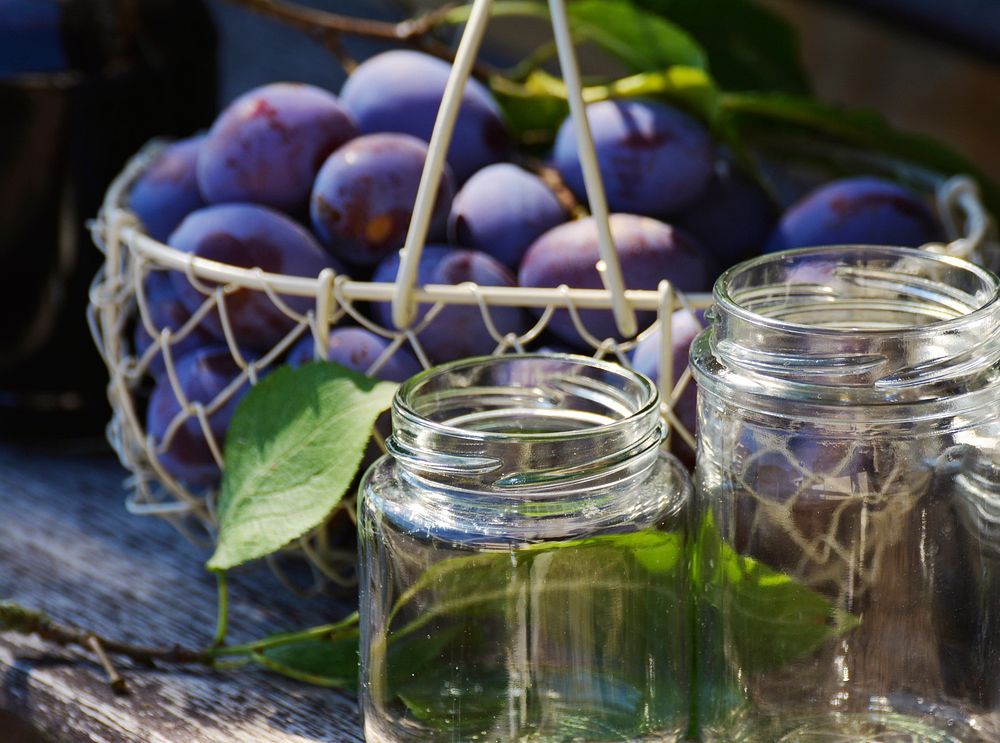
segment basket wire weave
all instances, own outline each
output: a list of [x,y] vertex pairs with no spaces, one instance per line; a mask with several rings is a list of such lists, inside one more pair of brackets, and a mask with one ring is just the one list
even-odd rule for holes
[[[590,210],[598,226],[601,258],[597,265],[605,289],[498,287],[472,284],[416,286],[416,273],[461,98],[490,15],[492,0],[474,0],[432,135],[397,278],[394,284],[357,281],[326,268],[315,279],[277,274],[210,261],[169,247],[146,235],[137,217],[127,208],[128,190],[157,155],[162,143],[153,142],[137,154],[110,186],[100,213],[91,225],[93,239],[106,258],[91,287],[88,316],[91,332],[110,373],[108,392],[113,414],[106,434],[124,466],[129,470],[127,506],[131,513],[166,518],[195,541],[211,540],[215,527],[215,491],[192,491],[160,466],[159,457],[170,445],[177,430],[192,418],[197,420],[214,459],[223,467],[222,444],[212,433],[208,419],[246,383],[255,384],[261,372],[280,363],[286,351],[307,332],[314,337],[317,358],[325,352],[330,326],[348,320],[391,341],[367,371],[374,375],[400,346],[408,346],[425,369],[431,365],[417,337],[449,304],[478,306],[485,329],[496,343],[494,354],[529,352],[557,310],[565,308],[577,332],[597,358],[611,358],[628,367],[630,351],[649,334],[661,333],[660,378],[661,410],[669,432],[693,452],[695,437],[679,420],[673,409],[691,380],[689,370],[674,380],[670,318],[677,309],[698,310],[711,306],[711,294],[682,294],[663,280],[655,291],[625,289],[608,222],[608,208],[584,111],[581,85],[563,0],[550,0],[549,4],[562,71],[567,84],[572,119],[576,127]],[[242,373],[210,403],[188,401],[178,378],[172,349],[197,328],[203,317],[217,311],[226,344]],[[956,176],[937,185],[938,210],[951,241],[925,248],[983,262],[991,241],[991,222],[971,178]],[[268,352],[251,361],[238,348],[222,297],[237,290],[262,291],[295,327]],[[180,271],[206,299],[178,331],[154,326],[143,287],[150,271]],[[326,580],[345,586],[352,582],[354,555],[331,544],[328,529],[320,528],[290,546],[306,557],[316,580],[306,592],[318,591]],[[143,379],[159,356],[181,408],[159,442],[151,438],[140,415]],[[522,334],[500,333],[490,315],[493,308],[514,306],[538,312],[534,324]],[[610,310],[625,341],[595,336],[579,316],[582,309]],[[357,305],[373,301],[392,303],[394,328],[373,322]],[[139,356],[131,346],[131,329],[141,323],[154,342]],[[293,310],[281,297],[309,297],[314,306],[304,314]],[[655,311],[657,320],[645,328],[637,328],[636,311]],[[353,520],[353,499],[345,498],[338,510]],[[425,315],[413,323],[417,303],[431,305]],[[300,590],[282,573],[276,560],[271,565],[291,589]]]

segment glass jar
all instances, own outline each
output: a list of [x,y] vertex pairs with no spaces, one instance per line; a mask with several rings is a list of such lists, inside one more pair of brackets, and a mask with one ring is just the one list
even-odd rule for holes
[[909,249],[853,246],[799,250],[765,256],[732,268],[717,281],[710,326],[694,343],[692,362],[699,390],[699,440],[693,582],[697,585],[699,714],[695,723],[706,741],[1000,741],[1000,305],[996,275],[964,261]]
[[687,573],[684,548],[690,486],[686,471],[661,447],[663,431],[656,388],[648,379],[615,364],[577,356],[551,354],[476,358],[448,364],[417,375],[401,387],[392,406],[393,432],[387,443],[390,454],[371,466],[362,484],[359,510],[361,646],[360,704],[367,741],[561,741],[676,740],[685,731],[688,715]]

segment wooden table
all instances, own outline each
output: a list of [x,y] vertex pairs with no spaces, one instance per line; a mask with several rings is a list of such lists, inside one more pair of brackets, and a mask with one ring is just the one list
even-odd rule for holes
[[[202,567],[208,552],[191,545],[170,526],[155,519],[132,516],[123,507],[125,472],[104,446],[95,444],[90,451],[62,452],[0,443],[0,597],[45,610],[57,622],[82,626],[124,641],[152,645],[204,646],[210,639],[215,617],[215,581]],[[66,649],[11,633],[0,635],[0,742],[5,743],[70,742],[217,743],[281,743],[319,741],[342,743],[362,741],[354,699],[348,695],[302,684],[251,667],[223,673],[195,667],[144,668],[120,662],[131,693],[120,697],[113,693],[100,666],[82,650]],[[305,600],[294,597],[265,570],[251,570],[234,575],[231,582],[231,641],[247,641],[271,632],[332,622],[345,614],[349,603],[326,598]]]

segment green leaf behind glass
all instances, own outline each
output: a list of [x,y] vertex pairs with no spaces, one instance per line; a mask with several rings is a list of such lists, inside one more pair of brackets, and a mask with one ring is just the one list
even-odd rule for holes
[[[647,530],[638,532],[532,545],[511,550],[450,558],[429,567],[395,603],[387,641],[388,694],[398,699],[415,720],[465,736],[476,734],[489,738],[511,702],[511,672],[504,660],[511,627],[522,627],[522,612],[530,613],[532,632],[541,647],[557,652],[567,632],[580,635],[573,651],[579,662],[592,657],[597,667],[618,668],[618,672],[592,677],[589,682],[600,686],[601,709],[564,709],[556,715],[561,727],[544,733],[572,738],[585,729],[591,734],[599,725],[609,740],[633,738],[685,713],[686,658],[682,637],[673,631],[682,626],[687,577],[683,534]],[[568,691],[581,681],[568,670],[537,659],[537,683],[547,709],[554,713],[560,696],[548,696],[546,690],[565,684]],[[647,677],[651,663],[657,669],[655,685]],[[532,705],[533,684],[521,701]]]
[[397,385],[372,379],[330,362],[316,362],[295,370],[282,366],[254,387],[238,406],[226,438],[224,475],[218,508],[219,529],[216,550],[208,564],[209,569],[224,570],[271,553],[322,523],[346,492],[359,465],[375,419],[390,403]]
[[[431,566],[397,601],[392,613],[395,618],[409,603],[418,602],[423,608],[414,620],[392,631],[393,638],[405,637],[434,619],[446,615],[488,614],[504,603],[512,592],[520,590],[518,575],[524,564],[545,555],[558,556],[557,564],[548,566],[547,578],[542,588],[549,595],[559,592],[614,590],[628,589],[626,582],[633,573],[622,561],[634,561],[646,572],[662,576],[673,572],[678,579],[683,577],[680,568],[683,563],[683,537],[676,533],[646,530],[632,533],[609,535],[569,541],[542,543],[519,549],[511,553],[486,553],[448,559]],[[678,597],[683,595],[683,585],[671,584],[669,578],[652,584],[652,591],[667,591]],[[427,593],[433,596],[433,601],[423,601]],[[641,587],[649,585],[643,577]]]
[[[859,624],[858,617],[838,609],[824,596],[798,583],[790,576],[749,557],[740,555],[719,536],[711,520],[707,518],[700,531],[694,562],[699,591],[704,603],[700,610],[712,613],[725,606],[726,634],[735,647],[740,666],[748,674],[777,667],[813,652],[830,639],[846,632]],[[710,618],[705,624],[719,624]]]

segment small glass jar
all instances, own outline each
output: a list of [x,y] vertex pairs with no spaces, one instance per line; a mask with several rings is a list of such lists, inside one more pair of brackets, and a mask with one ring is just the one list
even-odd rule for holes
[[732,268],[717,281],[710,326],[694,343],[692,362],[699,389],[699,441],[693,570],[698,610],[697,674],[701,691],[696,725],[704,740],[769,741],[995,742],[1000,739],[1000,306],[997,276],[968,262],[910,249],[854,246],[807,249],[765,256]]
[[685,470],[661,448],[663,430],[656,387],[646,378],[617,365],[583,357],[555,354],[474,358],[431,369],[404,383],[394,399],[389,454],[373,465],[362,483],[359,509],[361,646],[360,702],[366,741],[560,741],[677,740],[687,728],[688,704],[686,521],[691,486]]

